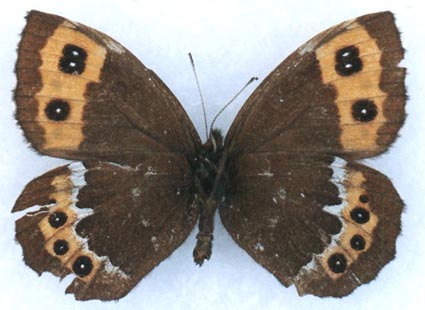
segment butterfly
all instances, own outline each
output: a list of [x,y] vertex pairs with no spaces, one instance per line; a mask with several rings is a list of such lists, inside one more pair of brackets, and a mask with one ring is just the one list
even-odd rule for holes
[[70,164],[56,168],[32,180],[17,199],[12,212],[28,210],[16,222],[16,239],[22,245],[24,262],[39,274],[48,271],[61,278],[73,273],[74,277],[66,291],[79,299],[116,300],[128,294],[139,281],[183,243],[198,223],[197,241],[193,253],[194,261],[200,265],[211,256],[215,213],[218,209],[221,221],[235,242],[285,286],[295,285],[299,294],[342,297],[349,294],[361,284],[370,282],[395,255],[395,240],[399,234],[403,203],[388,177],[356,161],[382,154],[393,143],[405,118],[405,68],[398,67],[404,53],[392,12],[383,12],[366,15],[339,24],[317,35],[295,51],[270,73],[244,104],[225,137],[218,129],[213,129],[204,145],[179,101],[154,72],[148,69],[122,45],[101,32],[58,16],[31,10],[19,44],[16,68],[17,84],[14,96],[16,103],[16,118],[31,146],[41,154],[73,160]]

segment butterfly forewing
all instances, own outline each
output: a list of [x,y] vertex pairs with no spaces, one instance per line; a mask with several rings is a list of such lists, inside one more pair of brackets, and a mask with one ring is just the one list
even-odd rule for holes
[[93,29],[70,21],[61,17],[32,10],[27,17],[27,22],[18,51],[18,58],[16,69],[18,83],[15,92],[15,99],[17,103],[17,120],[24,130],[26,137],[36,150],[47,155],[80,160],[89,159],[99,159],[133,165],[157,152],[179,152],[193,157],[200,145],[200,139],[188,117],[178,101],[158,77],[120,44],[109,37]]
[[270,74],[254,92],[242,108],[231,127],[226,138],[225,147],[236,153],[243,152],[301,152],[338,154],[352,158],[370,157],[384,152],[396,137],[405,117],[404,108],[406,97],[404,81],[405,69],[397,66],[403,56],[403,50],[393,16],[389,11],[364,16],[340,24],[323,32],[306,43],[287,58]]

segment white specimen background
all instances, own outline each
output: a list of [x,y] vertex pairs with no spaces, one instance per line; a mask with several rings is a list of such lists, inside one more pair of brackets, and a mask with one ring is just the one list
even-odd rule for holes
[[[52,306],[62,309],[317,309],[422,309],[425,302],[425,291],[423,281],[425,274],[425,205],[422,198],[424,193],[425,114],[424,110],[425,86],[425,25],[421,1],[343,1],[339,0],[323,1],[234,0],[208,1],[79,0],[65,1],[11,1],[0,11],[0,105],[0,303],[3,309],[48,309]],[[403,63],[408,69],[407,83],[410,99],[407,105],[408,117],[397,141],[385,155],[365,162],[389,176],[405,202],[406,208],[402,218],[403,232],[397,241],[397,257],[383,269],[374,282],[362,286],[349,296],[341,299],[298,296],[294,287],[286,288],[234,243],[217,218],[212,258],[199,269],[192,261],[192,250],[195,243],[195,232],[191,234],[187,241],[137,285],[128,296],[117,302],[78,302],[64,292],[71,279],[67,278],[62,282],[47,272],[40,278],[22,262],[22,249],[14,240],[14,221],[18,216],[9,214],[15,199],[29,180],[67,161],[39,155],[29,148],[13,117],[15,107],[11,97],[16,81],[13,71],[16,58],[16,50],[26,13],[31,8],[61,15],[105,32],[123,44],[159,75],[181,101],[203,138],[203,122],[199,98],[187,54],[193,52],[207,105],[207,113],[210,120],[220,108],[252,75],[262,79],[289,54],[312,36],[339,22],[367,13],[391,9],[395,13],[407,53]],[[254,84],[219,118],[217,126],[227,130],[241,105],[256,86]]]

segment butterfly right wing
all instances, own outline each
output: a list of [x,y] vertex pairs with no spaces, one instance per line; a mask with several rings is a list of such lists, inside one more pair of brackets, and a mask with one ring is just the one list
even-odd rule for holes
[[346,296],[361,284],[371,281],[395,255],[396,238],[400,232],[400,220],[403,204],[390,180],[379,172],[354,162],[355,159],[375,156],[385,151],[395,139],[405,117],[406,92],[404,83],[405,69],[398,66],[404,52],[393,16],[389,11],[363,16],[344,22],[321,33],[302,46],[279,65],[254,92],[242,108],[226,136],[225,147],[229,157],[229,170],[226,198],[219,210],[222,222],[235,241],[259,263],[270,271],[286,286],[295,284],[300,294],[313,294],[319,296]]
[[189,118],[176,98],[153,71],[149,70],[133,55],[117,42],[101,32],[58,16],[32,10],[27,17],[27,21],[18,50],[18,58],[16,66],[17,82],[15,93],[15,99],[17,106],[16,117],[27,139],[36,150],[46,155],[78,160],[96,159],[121,163],[134,166],[144,159],[157,152],[178,152],[190,157],[197,153],[201,142]]
[[136,168],[101,162],[79,162],[57,168],[31,181],[16,201],[13,212],[26,212],[16,223],[16,238],[23,248],[24,262],[39,274],[48,271],[62,278],[72,273],[75,277],[66,292],[74,294],[76,299],[83,300],[91,299],[112,300],[125,296],[142,278],[167,257],[186,239],[196,223],[198,211],[194,204],[190,189],[192,180],[187,172],[189,168],[186,159],[172,154],[167,156],[161,155],[141,163]]
[[356,159],[375,156],[386,151],[391,143],[396,139],[398,131],[404,122],[405,114],[404,108],[407,96],[404,81],[406,68],[398,67],[404,53],[392,12],[381,12],[363,16],[344,22],[321,33],[304,44],[287,58],[274,70],[270,73],[245,103],[233,123],[226,138],[225,147],[233,153],[270,152],[317,153],[332,154],[352,159]]

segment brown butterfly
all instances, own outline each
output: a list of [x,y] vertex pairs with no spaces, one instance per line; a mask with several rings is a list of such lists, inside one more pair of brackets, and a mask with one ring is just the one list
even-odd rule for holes
[[400,220],[403,204],[388,177],[355,161],[384,153],[395,139],[405,117],[405,69],[398,66],[404,53],[392,13],[386,12],[367,15],[342,23],[319,34],[295,51],[266,78],[245,103],[224,139],[219,130],[213,129],[204,145],[183,108],[165,84],[119,43],[96,30],[54,15],[31,10],[19,46],[16,70],[18,83],[15,91],[16,117],[27,139],[36,150],[43,154],[78,161],[55,169],[31,181],[16,201],[13,212],[34,208],[16,222],[16,238],[22,246],[25,262],[39,274],[48,271],[60,277],[73,273],[75,278],[66,291],[79,299],[113,300],[125,296],[143,277],[181,245],[198,221],[199,231],[193,259],[200,265],[211,256],[214,213],[218,207],[223,224],[236,242],[256,261],[267,269],[286,286],[294,284],[300,295],[345,296],[363,283],[370,282],[395,255],[395,241],[400,231]]

